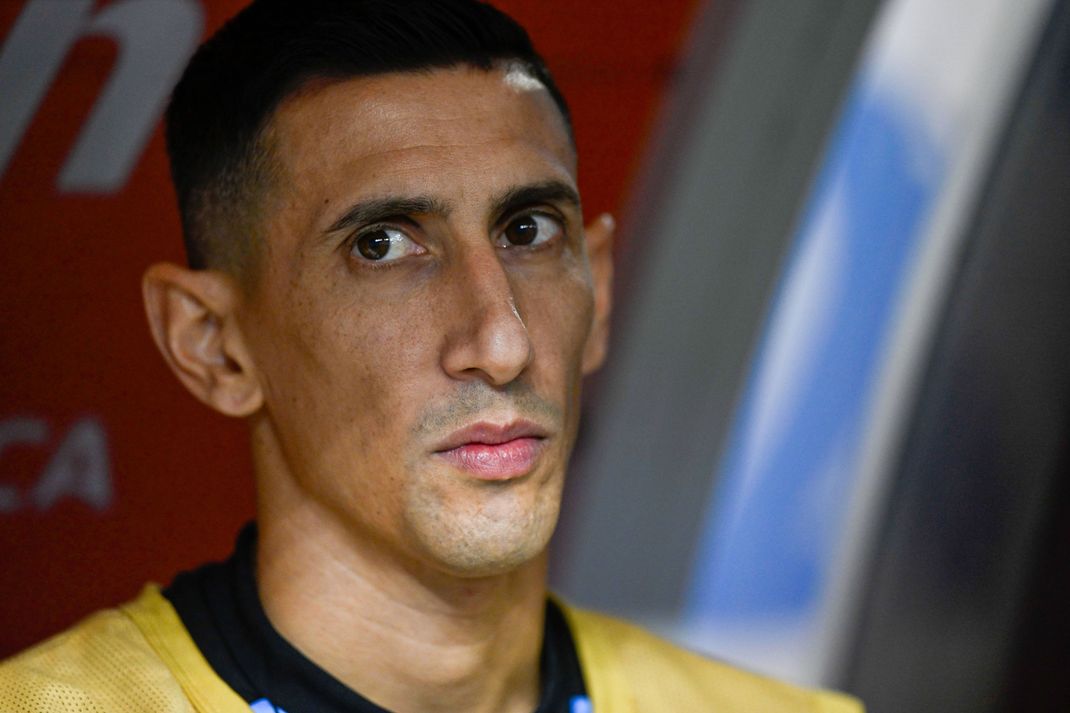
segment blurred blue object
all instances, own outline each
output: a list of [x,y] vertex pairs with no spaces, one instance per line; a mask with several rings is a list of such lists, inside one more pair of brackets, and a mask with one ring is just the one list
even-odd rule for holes
[[894,310],[908,276],[905,271],[915,252],[945,172],[946,159],[911,108],[865,78],[853,90],[797,236],[719,476],[716,505],[699,547],[688,602],[690,617],[806,616],[818,606],[850,501],[864,430],[864,419],[878,379],[878,358],[895,325]]

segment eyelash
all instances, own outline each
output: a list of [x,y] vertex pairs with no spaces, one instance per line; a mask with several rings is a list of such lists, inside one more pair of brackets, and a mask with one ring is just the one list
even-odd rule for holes
[[511,250],[522,249],[529,251],[537,251],[550,248],[554,245],[567,239],[569,234],[567,220],[557,211],[541,208],[524,208],[498,223],[503,226],[498,234],[503,236],[506,229],[516,221],[523,218],[543,218],[553,221],[559,230],[560,239],[551,238],[544,243],[535,246],[525,245],[511,245],[506,248]]
[[370,224],[355,231],[342,243],[342,247],[347,257],[360,264],[363,268],[377,270],[388,269],[401,260],[372,260],[356,256],[358,241],[363,237],[379,231],[395,231],[403,234],[425,253],[427,249],[409,235],[410,230],[402,227],[395,223],[384,222]]
[[[506,229],[518,219],[540,217],[553,221],[559,229],[560,239],[552,238],[543,243],[534,246],[513,244],[503,248],[510,250],[521,249],[530,252],[535,252],[550,248],[568,238],[567,220],[559,212],[547,209],[525,208],[498,222],[502,227],[497,233],[496,241],[503,236]],[[391,230],[404,234],[407,238],[426,252],[419,242],[410,236],[408,230],[390,222],[369,224],[353,232],[344,242],[342,246],[347,256],[353,256],[357,248],[357,241],[373,232]],[[353,257],[365,268],[379,270],[390,268],[402,260],[373,260],[365,258]]]

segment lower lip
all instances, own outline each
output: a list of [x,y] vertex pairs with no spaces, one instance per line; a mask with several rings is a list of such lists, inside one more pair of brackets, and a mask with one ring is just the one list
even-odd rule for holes
[[437,454],[459,469],[463,470],[482,480],[506,480],[524,475],[533,468],[542,448],[543,439],[525,437],[498,444],[469,443],[446,451],[442,451]]

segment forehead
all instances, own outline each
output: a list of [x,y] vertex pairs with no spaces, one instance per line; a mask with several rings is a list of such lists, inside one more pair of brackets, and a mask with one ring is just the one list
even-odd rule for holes
[[548,92],[536,81],[508,70],[459,67],[416,73],[402,73],[311,83],[282,103],[271,122],[272,148],[286,175],[286,188],[295,193],[323,192],[319,205],[328,205],[347,191],[375,194],[491,191],[511,182],[554,179],[575,183],[575,153],[563,119]]

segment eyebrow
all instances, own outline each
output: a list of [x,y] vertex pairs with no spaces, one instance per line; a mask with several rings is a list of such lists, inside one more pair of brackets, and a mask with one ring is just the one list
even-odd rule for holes
[[[430,196],[419,196],[399,197],[395,196],[362,201],[352,206],[327,229],[325,233],[332,233],[357,226],[367,225],[394,218],[419,214],[431,214],[448,216],[453,207],[449,202]],[[557,179],[514,187],[491,199],[491,212],[496,220],[521,208],[540,203],[564,203],[576,208],[580,208],[580,198],[576,190],[569,184]]]
[[565,203],[571,207],[579,209],[581,205],[579,194],[572,186],[562,181],[553,180],[515,187],[507,190],[492,201],[492,214],[499,220],[508,214],[521,208],[541,203]]
[[429,196],[414,196],[412,197],[388,197],[360,202],[351,207],[326,230],[328,234],[358,225],[366,225],[392,218],[417,214],[435,214],[446,215],[451,211],[448,203]]

